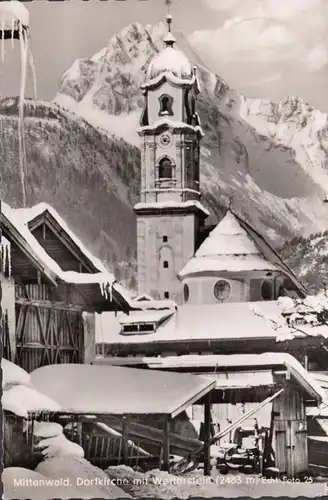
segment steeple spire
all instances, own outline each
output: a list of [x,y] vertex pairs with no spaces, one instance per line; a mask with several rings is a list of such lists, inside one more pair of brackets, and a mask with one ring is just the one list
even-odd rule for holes
[[172,2],[172,0],[165,0],[165,4],[167,5],[167,12],[166,21],[168,28],[168,33],[164,39],[166,46],[173,46],[176,41],[176,40],[172,34],[171,31],[172,16],[170,13],[170,9]]

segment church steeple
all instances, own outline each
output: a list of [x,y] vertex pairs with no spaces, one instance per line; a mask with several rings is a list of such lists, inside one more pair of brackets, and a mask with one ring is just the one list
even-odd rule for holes
[[194,70],[187,57],[175,47],[176,40],[171,31],[172,17],[169,12],[166,19],[168,29],[164,41],[165,47],[151,61],[148,68],[145,82],[142,86],[144,97],[144,105],[139,132],[141,140],[141,184],[140,203],[136,204],[138,243],[138,273],[139,293],[147,293],[157,298],[169,298],[181,303],[182,299],[181,285],[177,275],[187,261],[194,253],[198,230],[208,213],[200,203],[200,141],[203,134],[196,109],[196,99],[199,92],[197,77]]

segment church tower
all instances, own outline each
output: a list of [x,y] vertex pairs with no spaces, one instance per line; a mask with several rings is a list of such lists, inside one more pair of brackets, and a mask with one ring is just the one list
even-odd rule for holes
[[167,15],[168,32],[164,40],[166,47],[152,59],[149,65],[145,82],[142,86],[144,103],[139,132],[141,140],[141,186],[140,201],[134,208],[137,218],[138,286],[139,294],[147,293],[155,299],[170,299],[182,304],[182,284],[177,275],[195,252],[199,230],[208,214],[207,210],[199,203],[201,198],[199,176],[200,141],[203,134],[196,110],[196,100],[199,89],[195,70],[190,64],[186,56],[175,47],[175,39],[171,32],[172,17]]

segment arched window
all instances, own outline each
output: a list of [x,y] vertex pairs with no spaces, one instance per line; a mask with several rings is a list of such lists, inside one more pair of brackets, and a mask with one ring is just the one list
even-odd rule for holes
[[158,167],[158,178],[161,179],[172,179],[173,177],[173,165],[171,161],[168,157],[164,157],[164,158],[160,160]]
[[186,284],[184,284],[183,292],[184,296],[184,302],[187,303],[189,299],[189,286]]
[[160,106],[159,115],[162,116],[168,115],[172,116],[173,115],[172,106],[173,102],[173,98],[170,96],[166,94],[159,96],[159,102]]

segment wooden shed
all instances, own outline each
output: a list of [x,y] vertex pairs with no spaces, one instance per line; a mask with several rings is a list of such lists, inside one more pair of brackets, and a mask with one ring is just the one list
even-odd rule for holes
[[54,230],[44,223],[40,232],[33,235],[25,222],[21,210],[13,210],[2,201],[1,205],[0,224],[2,235],[1,253],[3,266],[1,277],[3,301],[3,334],[4,356],[20,365],[29,372],[44,364],[63,363],[89,363],[95,355],[95,312],[124,310],[127,314],[132,307],[129,293],[116,283],[114,276],[109,272],[80,245],[77,239],[72,237],[72,232],[67,233],[66,226],[59,230],[58,223]]
[[[211,397],[212,404],[222,407],[229,405],[236,408],[238,404],[252,403],[258,405],[269,396],[273,396],[283,389],[279,396],[273,399],[271,416],[273,424],[276,461],[276,465],[282,475],[289,477],[294,477],[309,468],[308,453],[306,407],[321,404],[325,396],[324,392],[311,374],[306,371],[298,361],[289,354],[269,353],[256,355],[191,355],[175,357],[141,358],[100,358],[94,361],[98,364],[113,364],[123,366],[147,367],[154,370],[164,370],[196,374],[217,381],[216,388]],[[237,421],[246,409],[239,407],[239,414],[235,413],[231,419]]]

